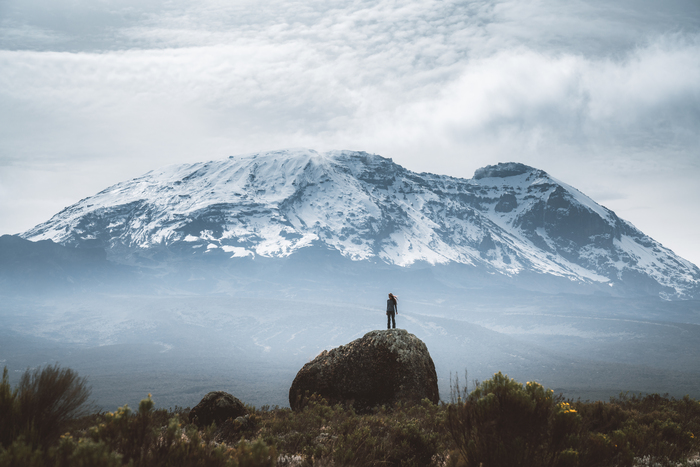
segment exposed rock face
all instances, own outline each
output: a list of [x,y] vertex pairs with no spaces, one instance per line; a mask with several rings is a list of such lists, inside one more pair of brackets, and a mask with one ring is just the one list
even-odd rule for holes
[[439,400],[437,378],[434,364],[425,344],[413,334],[401,329],[368,332],[364,337],[329,351],[324,351],[300,370],[292,384],[289,395],[291,409],[297,410],[303,405],[301,400],[307,391],[309,395],[315,393],[323,397],[332,404],[346,402],[350,403],[359,411],[365,411],[375,406],[390,405],[400,401],[404,402],[415,403],[427,398],[436,404]]
[[190,421],[200,427],[210,426],[214,422],[220,426],[227,420],[231,418],[235,418],[246,415],[248,411],[240,400],[228,393],[221,391],[209,392],[191,411],[189,415]]
[[[700,268],[678,256],[578,190],[533,167],[513,162],[478,168],[472,180],[410,171],[388,159],[362,152],[336,151],[321,153],[301,148],[240,156],[217,161],[170,166],[115,185],[62,210],[51,219],[20,235],[32,241],[51,240],[69,248],[71,257],[84,248],[103,248],[109,261],[152,270],[159,277],[161,267],[176,268],[167,278],[175,278],[195,267],[216,283],[221,274],[220,265],[237,273],[253,258],[266,257],[264,272],[268,284],[290,281],[277,257],[303,261],[320,250],[343,270],[366,267],[349,261],[369,261],[377,267],[405,267],[422,262],[454,268],[465,279],[476,272],[480,279],[500,287],[505,282],[524,288],[551,292],[602,293],[617,296],[656,296],[666,299],[700,299]],[[189,288],[191,284],[179,282],[168,281],[168,286]],[[532,273],[543,279],[532,283]]]

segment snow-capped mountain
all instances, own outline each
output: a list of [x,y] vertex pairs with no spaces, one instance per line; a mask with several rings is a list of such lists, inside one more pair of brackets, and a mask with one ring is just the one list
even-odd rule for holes
[[572,187],[539,170],[515,162],[478,169],[471,180],[409,171],[388,159],[363,152],[333,151],[323,154],[305,148],[232,157],[225,160],[166,167],[113,186],[66,209],[21,235],[28,240],[52,240],[65,246],[102,246],[113,260],[159,248],[201,256],[227,255],[232,258],[287,257],[313,245],[324,245],[352,261],[371,260],[402,267],[420,264],[460,264],[509,278],[531,273],[564,278],[577,283],[615,288],[633,282],[636,288],[667,298],[700,298],[700,270]]

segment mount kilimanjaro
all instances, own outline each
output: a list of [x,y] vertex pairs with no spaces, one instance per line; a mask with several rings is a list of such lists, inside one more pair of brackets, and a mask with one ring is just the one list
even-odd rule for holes
[[409,171],[386,158],[364,152],[334,151],[323,153],[302,149],[237,156],[223,160],[166,167],[114,185],[61,211],[52,218],[19,236],[32,241],[50,240],[65,247],[105,249],[108,261],[145,270],[160,271],[176,264],[180,271],[196,263],[200,271],[209,263],[232,270],[263,264],[271,271],[280,269],[274,264],[320,250],[331,256],[337,270],[359,266],[366,269],[450,271],[440,279],[461,288],[473,282],[530,287],[536,284],[550,292],[563,290],[619,296],[657,296],[667,300],[700,298],[700,270],[581,192],[538,169],[512,162],[477,169],[472,180]]

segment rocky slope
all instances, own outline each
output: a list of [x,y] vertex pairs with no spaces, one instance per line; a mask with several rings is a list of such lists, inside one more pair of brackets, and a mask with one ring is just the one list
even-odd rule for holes
[[66,209],[21,235],[28,240],[50,240],[68,246],[105,248],[110,260],[126,263],[160,250],[182,257],[287,258],[315,244],[335,250],[348,260],[377,262],[397,266],[457,264],[506,277],[531,275],[564,278],[573,283],[619,288],[670,299],[700,297],[700,270],[583,194],[540,170],[513,162],[479,169],[471,180],[409,171],[388,159],[363,152],[337,151],[321,154],[309,149],[278,151],[234,157],[225,160],[166,167],[113,186]]

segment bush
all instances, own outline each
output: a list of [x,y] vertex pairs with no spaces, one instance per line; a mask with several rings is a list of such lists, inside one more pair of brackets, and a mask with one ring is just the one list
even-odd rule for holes
[[73,419],[86,413],[87,409],[85,405],[90,395],[90,389],[86,386],[86,378],[80,378],[72,369],[62,369],[57,365],[26,371],[14,391],[10,387],[7,368],[4,368],[2,382],[0,386],[0,405],[3,415],[0,431],[0,445],[7,447],[21,436],[27,444],[40,446],[45,448],[56,442],[67,426]]
[[700,449],[700,403],[688,397],[678,400],[659,395],[637,396],[622,395],[607,402],[573,402],[554,395],[537,383],[521,384],[499,373],[469,394],[454,384],[452,404],[435,405],[425,399],[421,404],[379,408],[370,413],[357,414],[351,406],[331,405],[313,394],[302,410],[295,412],[285,408],[247,408],[250,415],[201,429],[187,423],[187,409],[156,410],[149,394],[134,412],[127,405],[113,412],[92,414],[73,420],[85,408],[79,401],[86,399],[85,381],[70,371],[53,367],[27,372],[13,391],[5,368],[0,389],[0,467],[29,466],[77,467],[162,466],[262,467],[275,465],[318,466],[480,466],[533,466],[630,467],[634,465],[665,466],[687,465],[687,458]]
[[551,466],[630,467],[637,465],[675,466],[684,464],[700,447],[695,433],[700,432],[700,403],[687,397],[680,400],[654,394],[642,397],[624,394],[608,403],[602,402],[563,401],[536,383],[528,383],[524,386],[498,372],[493,378],[478,386],[470,395],[453,388],[454,401],[448,408],[447,425],[457,450],[450,460],[451,465],[476,466],[481,464],[491,466]]
[[215,424],[200,432],[195,425],[189,425],[183,428],[178,415],[173,415],[164,427],[158,423],[159,415],[154,409],[154,404],[150,396],[146,399],[142,400],[136,413],[132,413],[131,409],[126,405],[116,411],[104,414],[102,422],[88,431],[88,438],[95,445],[104,445],[112,452],[118,453],[124,463],[130,463],[134,466],[195,466],[204,465],[214,467],[265,467],[273,465],[276,458],[276,451],[260,440],[249,442],[242,440],[233,447],[214,443],[212,438],[216,428]]
[[447,414],[447,427],[457,448],[456,459],[452,459],[453,464],[477,467],[484,464],[491,467],[508,466],[578,466],[578,457],[573,440],[580,423],[580,417],[575,409],[568,403],[557,400],[551,390],[546,390],[538,383],[528,383],[524,386],[499,372],[493,378],[482,383],[464,400],[460,397],[449,406]]
[[609,403],[597,402],[576,404],[584,420],[584,434],[581,438],[580,451],[587,465],[611,465],[630,466],[644,462],[660,465],[675,465],[685,462],[691,453],[696,452],[700,446],[695,433],[700,432],[700,404],[687,396],[680,400],[654,394],[643,396],[622,394],[617,398],[613,398]]
[[2,381],[0,383],[0,414],[2,414],[0,421],[0,447],[7,447],[11,445],[17,437],[19,433],[19,427],[21,423],[19,411],[19,405],[16,401],[16,391],[13,391],[9,383],[8,371],[6,366],[3,371]]
[[355,466],[419,466],[440,465],[447,450],[447,438],[444,428],[444,408],[425,400],[420,404],[405,407],[400,405],[391,409],[381,408],[369,413],[358,414],[351,406],[331,405],[316,395],[312,395],[301,410],[293,412],[289,409],[262,410],[256,413],[261,435],[268,444],[275,445],[278,451],[286,456],[303,458],[305,465]]

